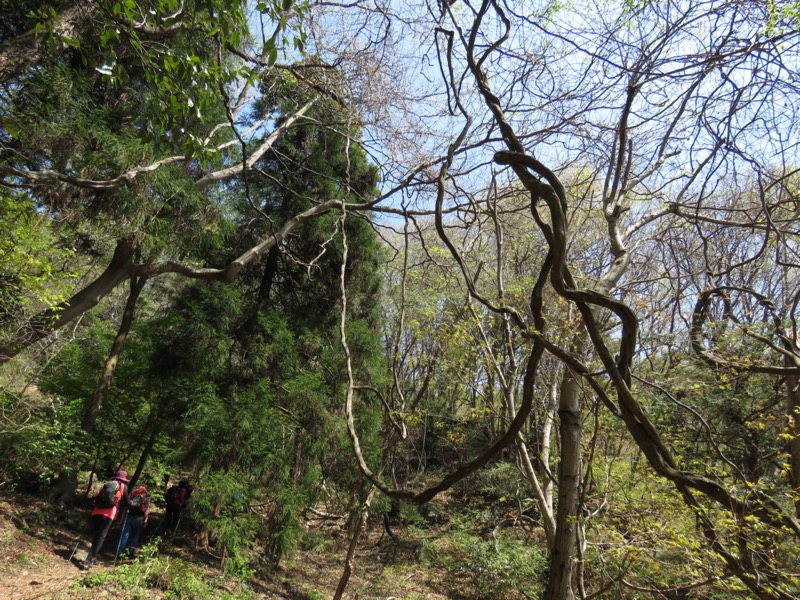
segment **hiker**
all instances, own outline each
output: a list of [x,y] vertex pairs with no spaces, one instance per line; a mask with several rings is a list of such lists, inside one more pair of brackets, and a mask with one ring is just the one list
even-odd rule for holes
[[84,569],[90,567],[94,562],[118,513],[118,508],[121,502],[126,506],[128,502],[128,485],[130,480],[126,471],[118,470],[112,479],[104,484],[97,493],[95,497],[94,508],[91,514],[91,520],[94,531],[94,536],[91,548],[83,562]]
[[128,553],[131,558],[135,558],[135,551],[138,546],[140,537],[142,531],[147,525],[149,517],[149,509],[150,501],[146,487],[142,485],[130,492],[128,502],[124,509],[125,510],[124,525],[117,551],[116,557],[117,559],[128,550]]
[[170,487],[164,496],[167,503],[163,529],[165,534],[174,532],[176,530],[187,501],[191,495],[193,488],[189,482],[185,480],[181,480],[178,485]]

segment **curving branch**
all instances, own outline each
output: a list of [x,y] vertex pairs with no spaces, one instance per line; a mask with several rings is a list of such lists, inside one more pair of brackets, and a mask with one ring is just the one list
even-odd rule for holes
[[[182,155],[176,155],[159,160],[147,165],[136,167],[110,179],[101,180],[82,178],[47,169],[35,170],[25,170],[5,165],[0,165],[0,174],[18,179],[20,183],[4,182],[8,186],[37,185],[54,185],[58,183],[66,183],[75,187],[100,191],[115,190],[131,184],[140,176],[152,172],[169,165],[179,163],[189,163],[192,159]],[[317,101],[313,98],[278,126],[250,155],[245,162],[240,162],[233,166],[206,174],[195,182],[197,189],[202,191],[212,184],[227,180],[239,175],[245,170],[250,168],[269,150],[273,147],[278,138],[296,123]],[[217,153],[239,142],[235,140],[219,144],[212,151]],[[251,131],[260,125],[259,122]]]
[[[354,446],[354,451],[359,468],[366,478],[391,499],[405,499],[417,504],[423,504],[483,467],[518,439],[523,426],[529,417],[533,405],[535,380],[540,360],[544,352],[544,345],[539,339],[534,339],[533,346],[526,365],[523,381],[522,401],[512,421],[503,435],[487,448],[477,457],[445,477],[437,484],[417,492],[390,488],[367,465],[360,448],[359,438],[352,415],[351,398],[348,399],[347,417],[348,431]],[[545,324],[542,314],[542,296],[545,284],[549,275],[550,261],[546,259],[532,292],[531,305],[536,325],[543,332]]]
[[197,181],[195,184],[201,191],[213,183],[229,179],[253,167],[258,160],[270,149],[271,149],[279,137],[307,112],[316,103],[316,98],[312,98],[302,107],[278,126],[259,146],[259,147],[250,154],[245,161],[231,167],[214,172],[206,175]]
[[[625,269],[628,258],[623,248],[617,248],[612,266],[594,290],[577,287],[569,269],[567,259],[568,237],[568,221],[565,193],[556,176],[538,160],[528,154],[505,117],[499,99],[491,90],[480,61],[474,58],[475,36],[484,13],[491,4],[506,29],[508,24],[495,0],[485,0],[473,23],[473,33],[466,51],[469,69],[508,149],[495,153],[495,163],[510,166],[530,195],[532,213],[548,244],[554,261],[551,277],[552,285],[558,294],[578,307],[595,353],[602,363],[618,398],[619,412],[635,442],[656,472],[673,483],[687,505],[695,511],[709,545],[744,584],[760,598],[785,598],[785,592],[771,590],[747,569],[738,557],[728,552],[721,543],[712,524],[692,493],[699,492],[738,518],[745,516],[754,517],[774,528],[787,530],[800,537],[800,523],[773,499],[754,489],[742,496],[718,482],[702,475],[680,469],[671,453],[632,392],[630,371],[636,343],[638,320],[631,308],[609,295],[614,281]],[[615,314],[622,328],[619,344],[619,358],[615,361],[593,313],[598,307],[609,310]],[[538,202],[543,202],[549,212],[549,219],[540,218],[538,211]],[[618,181],[623,182],[627,175],[620,174]]]
[[[230,283],[234,281],[244,267],[257,261],[273,247],[278,247],[296,227],[305,222],[335,209],[341,205],[340,200],[331,200],[314,206],[307,210],[292,217],[275,233],[264,238],[228,264],[221,268],[200,267],[172,260],[137,264],[133,261],[134,254],[141,244],[140,236],[132,236],[119,241],[109,265],[99,277],[68,300],[31,318],[19,329],[12,340],[0,347],[0,366],[29,346],[55,332],[95,306],[121,283],[132,277],[150,278],[167,273],[175,273],[189,278]],[[352,205],[353,210],[365,210],[369,204]]]
[[[690,341],[693,352],[710,366],[726,368],[739,372],[760,373],[778,375],[800,375],[800,358],[791,340],[784,334],[782,322],[772,302],[762,294],[750,289],[732,286],[720,286],[703,291],[700,295],[693,310],[690,331]],[[728,360],[705,348],[703,329],[710,315],[711,304],[714,298],[722,298],[725,308],[724,317],[736,325],[743,334],[763,344],[782,356],[787,366],[755,364]],[[740,321],[733,312],[728,292],[736,291],[751,295],[757,303],[771,314],[773,323],[773,333],[780,341],[780,345],[757,333]]]
[[0,346],[0,365],[5,363],[27,347],[66,325],[95,306],[121,283],[133,275],[133,259],[135,251],[139,248],[141,241],[138,237],[132,236],[119,241],[109,265],[101,275],[86,287],[74,295],[69,300],[42,312],[29,320],[16,331],[14,338]]

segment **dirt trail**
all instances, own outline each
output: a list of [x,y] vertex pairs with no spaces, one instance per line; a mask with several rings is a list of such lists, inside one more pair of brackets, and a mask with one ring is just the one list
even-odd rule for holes
[[[92,600],[99,597],[128,597],[121,590],[101,584],[88,589],[76,585],[84,576],[80,563],[87,553],[91,539],[88,520],[89,508],[85,506],[67,509],[50,505],[44,497],[0,492],[0,600]],[[384,539],[382,528],[375,528],[359,550],[347,597],[373,600],[391,597],[416,597],[428,600],[444,600],[445,596],[438,592],[442,585],[441,572],[419,568],[417,542]],[[250,583],[253,597],[272,600],[297,598],[330,597],[339,581],[347,538],[345,528],[323,521],[306,523],[328,542],[315,551],[308,551],[282,560],[281,567],[252,577]],[[163,551],[204,569],[210,582],[222,576],[216,557],[208,563],[208,554],[197,548],[193,554],[180,544],[170,544]],[[92,572],[112,570],[114,545],[118,535],[118,524],[107,541]],[[146,592],[146,598],[164,598],[163,587]]]
[[6,598],[10,600],[30,600],[54,595],[71,587],[80,572],[76,567],[63,559],[45,556],[24,567],[17,567],[12,569],[0,568],[0,597]]
[[[70,531],[48,527],[45,511],[36,512],[36,505],[27,505],[24,514],[0,497],[0,599],[31,600],[38,598],[49,597],[69,589],[82,573],[77,558],[82,558],[86,555],[87,540],[83,538],[72,561],[68,561],[81,535],[79,531],[70,537]],[[43,517],[33,522],[37,514]]]

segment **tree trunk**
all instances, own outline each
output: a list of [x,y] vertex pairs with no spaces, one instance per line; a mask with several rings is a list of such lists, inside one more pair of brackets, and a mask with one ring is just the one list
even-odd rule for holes
[[571,370],[565,369],[562,381],[558,412],[560,427],[561,455],[558,472],[558,498],[555,542],[551,552],[548,587],[544,596],[544,600],[573,600],[575,596],[572,587],[577,546],[577,531],[579,500],[579,486],[581,479],[581,416],[579,400],[580,390],[579,384]]
[[516,441],[516,447],[526,475],[536,498],[539,509],[541,514],[547,542],[548,548],[553,549],[555,542],[555,521],[553,516],[552,505],[548,506],[546,496],[533,467],[528,451],[527,447],[520,434]]
[[345,560],[345,565],[334,595],[333,600],[341,600],[353,570],[353,560],[364,526],[369,514],[369,509],[374,496],[377,489],[375,485],[372,485],[362,506],[358,517],[353,526],[353,531]]
[[147,279],[143,277],[131,279],[131,287],[118,331],[103,369],[103,373],[87,408],[82,423],[82,427],[89,435],[93,432],[103,402],[110,387],[117,364],[133,321],[136,304]]
[[149,437],[138,462],[136,469],[130,481],[130,488],[133,489],[139,480],[152,450],[160,432],[157,427],[153,426]]
[[269,302],[271,294],[272,287],[277,273],[279,253],[278,247],[272,247],[267,254],[266,263],[259,290],[259,300],[264,303]]
[[551,437],[552,425],[555,419],[559,388],[557,380],[552,382],[540,434],[538,459],[539,469],[534,468],[526,445],[520,436],[517,440],[517,449],[526,475],[537,500],[538,507],[542,517],[548,549],[552,550],[555,545],[556,522],[554,517],[553,502],[553,481],[550,470]]
[[[4,82],[43,62],[47,55],[58,56],[67,46],[66,40],[76,40],[84,36],[90,29],[97,14],[97,6],[95,2],[87,2],[80,1],[70,3],[60,9],[57,14],[58,18],[52,22],[53,32],[48,35],[46,24],[38,34],[34,29],[7,41],[0,45],[0,83]],[[48,38],[51,34],[55,44],[52,53],[48,47]]]
[[60,472],[49,494],[49,500],[52,502],[57,502],[67,506],[72,506],[75,502],[76,490],[78,483],[78,471],[74,468],[68,468]]
[[539,470],[541,478],[543,482],[542,487],[545,500],[545,504],[551,515],[553,514],[553,480],[550,468],[551,445],[552,427],[556,417],[558,402],[558,392],[559,388],[557,380],[554,380],[551,385],[544,421],[542,426],[540,448],[540,466]]
[[786,379],[787,393],[787,420],[788,434],[791,436],[788,443],[790,467],[790,477],[791,483],[794,493],[794,503],[797,516],[800,518],[800,379],[795,375],[789,375]]
[[0,365],[5,363],[32,344],[44,338],[95,306],[120,283],[131,276],[132,259],[139,242],[135,237],[119,240],[109,266],[98,278],[67,301],[37,315],[21,327],[10,342],[0,348]]

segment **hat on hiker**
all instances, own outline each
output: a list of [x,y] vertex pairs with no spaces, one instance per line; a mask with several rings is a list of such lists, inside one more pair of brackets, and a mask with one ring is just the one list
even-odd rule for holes
[[130,480],[126,471],[124,470],[120,470],[115,473],[114,479],[126,484],[130,482]]

